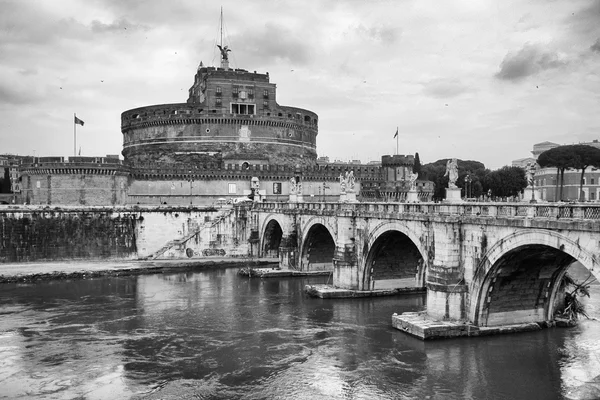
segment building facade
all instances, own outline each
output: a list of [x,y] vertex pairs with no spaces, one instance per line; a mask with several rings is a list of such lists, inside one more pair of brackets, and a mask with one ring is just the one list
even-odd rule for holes
[[[534,190],[538,199],[551,202],[562,201],[570,202],[579,201],[588,201],[595,202],[600,201],[600,169],[588,167],[584,174],[582,183],[582,171],[574,169],[565,170],[564,175],[564,181],[562,185],[562,200],[560,197],[560,179],[557,175],[557,168],[542,168],[535,164],[536,168],[533,182]],[[530,161],[532,165],[543,152],[561,145],[550,142],[543,142],[534,145],[532,150],[533,160]],[[581,144],[600,148],[600,143],[597,139],[590,142],[579,143]],[[513,165],[517,162],[522,160],[514,160]],[[518,165],[526,168],[528,165]]]

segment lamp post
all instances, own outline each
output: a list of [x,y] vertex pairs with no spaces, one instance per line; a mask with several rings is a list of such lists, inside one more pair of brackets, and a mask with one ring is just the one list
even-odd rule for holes
[[535,198],[535,172],[536,168],[535,167],[535,163],[530,165],[531,185],[532,185],[531,198],[530,203],[535,203],[537,202]]
[[470,188],[472,180],[472,179],[470,176],[470,174],[467,174],[464,179],[465,183],[465,196],[467,199],[470,198],[471,191]]
[[193,196],[192,198],[193,190],[193,178],[191,174],[192,172],[190,169],[189,173],[190,191],[190,205],[194,204],[193,203]]
[[322,189],[322,202],[325,202],[325,190],[330,188],[329,187],[325,182],[323,182]]

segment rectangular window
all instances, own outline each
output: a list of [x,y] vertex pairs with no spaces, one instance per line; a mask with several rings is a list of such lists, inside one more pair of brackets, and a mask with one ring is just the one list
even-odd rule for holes
[[282,183],[278,182],[274,182],[276,183],[273,183],[273,194],[281,194],[282,192]]
[[268,100],[264,100],[266,101],[263,101],[263,108],[267,109],[269,108],[269,104]]
[[595,197],[596,193],[592,192],[590,192],[590,200],[595,200]]
[[591,180],[590,184],[593,185],[595,184],[595,178],[591,178]]
[[222,90],[220,86],[217,86],[216,89],[216,94],[217,96],[221,96],[222,94]]
[[254,104],[232,103],[231,104],[231,113],[233,114],[250,115],[254,115],[255,113],[255,106]]
[[268,98],[269,97],[269,93],[268,90],[265,89],[263,92],[263,96],[264,98]]
[[248,89],[248,98],[253,99],[254,97],[254,89]]
[[233,92],[234,94],[238,94],[239,90],[240,89],[236,86],[233,87]]
[[587,179],[585,176],[583,179],[583,185],[584,185],[588,184],[586,183]]
[[234,183],[229,183],[228,186],[228,194],[236,194],[236,184]]
[[219,106],[223,105],[222,104],[222,100],[219,98],[216,99],[216,104]]

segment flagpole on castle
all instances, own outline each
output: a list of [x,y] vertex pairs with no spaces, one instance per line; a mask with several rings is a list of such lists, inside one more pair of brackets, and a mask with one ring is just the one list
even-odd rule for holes
[[396,138],[397,145],[396,148],[396,155],[398,155],[399,149],[399,145],[398,130],[398,126],[395,134],[394,137],[395,138]]
[[76,113],[74,113],[74,117],[73,121],[74,125],[74,156],[76,156],[76,125],[77,127],[76,120]]

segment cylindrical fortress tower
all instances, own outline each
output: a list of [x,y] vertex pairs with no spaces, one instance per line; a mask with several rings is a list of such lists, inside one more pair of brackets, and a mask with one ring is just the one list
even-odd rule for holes
[[276,101],[276,85],[269,82],[269,74],[251,73],[242,69],[205,67],[201,64],[195,76],[194,85],[190,88],[187,103],[158,105],[136,108],[122,113],[123,155],[127,163],[134,167],[150,163],[165,163],[197,165],[249,164],[316,165],[316,139],[318,132],[318,116],[313,112],[303,109],[278,105]]

